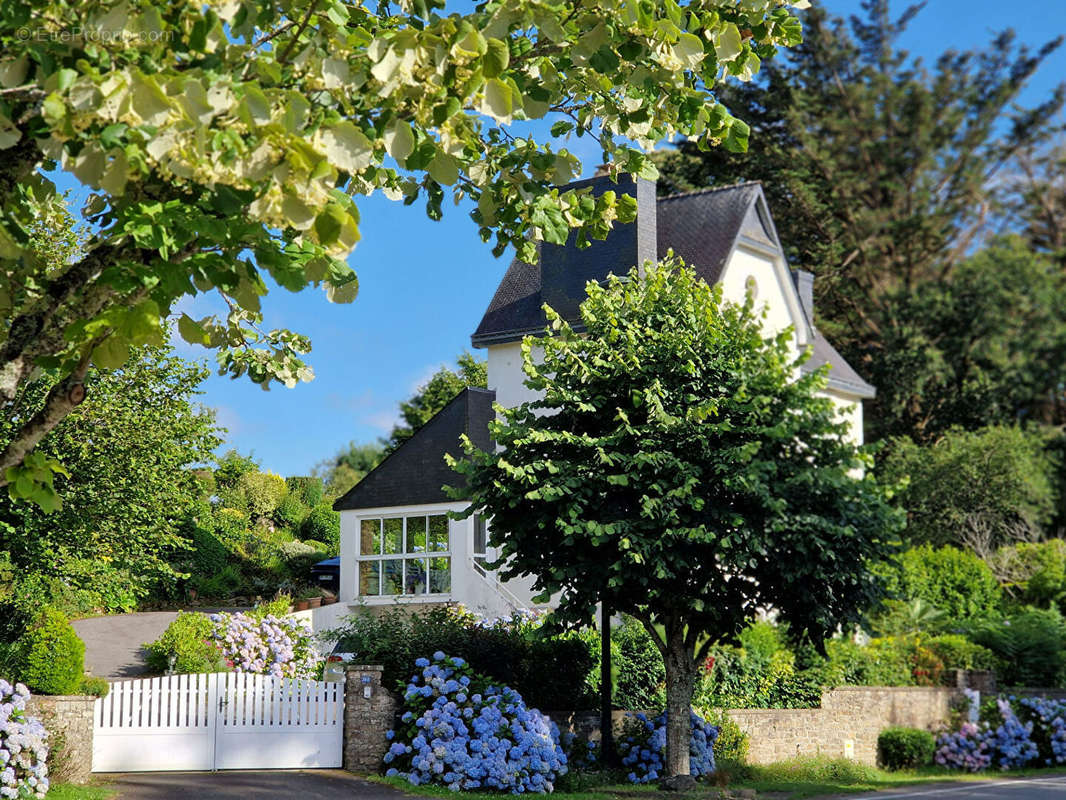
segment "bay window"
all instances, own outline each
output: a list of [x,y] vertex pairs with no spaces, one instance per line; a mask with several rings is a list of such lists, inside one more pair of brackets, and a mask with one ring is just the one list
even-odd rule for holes
[[364,597],[407,596],[446,594],[451,591],[451,559],[448,516],[441,514],[423,514],[391,517],[368,518],[360,520],[359,562],[359,594]]

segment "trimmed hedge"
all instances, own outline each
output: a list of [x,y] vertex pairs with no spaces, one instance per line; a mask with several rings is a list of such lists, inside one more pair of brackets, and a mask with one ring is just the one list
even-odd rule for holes
[[31,691],[42,694],[55,695],[76,694],[79,690],[83,681],[85,645],[77,635],[66,616],[60,611],[46,607],[16,643],[14,649],[14,661],[19,678]]
[[936,750],[936,741],[932,733],[921,729],[902,727],[891,727],[882,731],[878,738],[878,753],[880,765],[890,770],[913,769],[931,764]]

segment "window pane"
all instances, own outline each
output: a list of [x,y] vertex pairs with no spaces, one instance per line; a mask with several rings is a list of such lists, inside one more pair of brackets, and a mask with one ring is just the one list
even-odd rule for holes
[[381,562],[377,561],[362,561],[359,566],[360,582],[360,586],[359,591],[361,596],[380,596],[379,566]]
[[399,559],[382,561],[382,595],[397,595],[402,594],[403,584],[403,560]]
[[384,554],[401,554],[403,551],[403,522],[402,518],[390,518],[384,520]]
[[410,595],[416,595],[425,594],[427,586],[427,562],[423,559],[405,559],[405,580],[404,593]]
[[380,547],[381,543],[380,530],[380,519],[366,519],[361,521],[360,546],[360,553],[363,555],[377,555],[381,552]]
[[485,555],[487,546],[487,529],[485,519],[480,515],[474,515],[474,534],[473,553],[476,555]]
[[429,550],[432,552],[445,552],[449,550],[448,518],[444,515],[429,516]]
[[429,589],[430,593],[446,593],[450,592],[450,558],[446,557],[438,557],[430,560],[430,580]]
[[426,519],[423,515],[419,517],[410,517],[406,518],[407,530],[406,553],[422,553],[426,552]]

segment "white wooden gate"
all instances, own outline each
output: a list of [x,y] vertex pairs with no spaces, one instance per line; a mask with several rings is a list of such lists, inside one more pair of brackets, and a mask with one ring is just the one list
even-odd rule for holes
[[343,683],[280,678],[242,673],[215,673],[182,675],[114,682],[108,695],[96,701],[94,713],[93,772],[106,772],[339,767],[342,762],[343,730]]

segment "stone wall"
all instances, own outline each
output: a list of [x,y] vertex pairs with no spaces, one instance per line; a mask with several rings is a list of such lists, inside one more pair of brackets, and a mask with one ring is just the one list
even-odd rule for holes
[[896,687],[843,687],[823,692],[820,709],[755,709],[731,710],[726,712],[750,738],[749,760],[756,764],[770,763],[802,755],[824,755],[830,757],[851,757],[865,764],[876,764],[878,734],[885,728],[892,726],[914,727],[934,731],[948,724],[954,702],[961,699],[962,691],[956,688]]
[[355,772],[374,772],[379,769],[388,745],[385,733],[393,727],[398,701],[381,685],[383,667],[366,665],[348,665],[345,678],[345,717],[343,763],[345,769]]
[[49,734],[49,766],[52,780],[57,782],[84,783],[89,780],[92,766],[94,696],[56,696],[32,695],[28,703],[27,710],[29,715],[40,718]]

